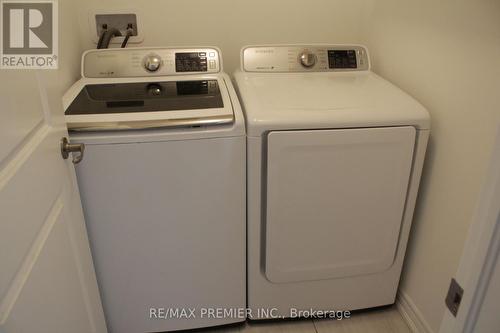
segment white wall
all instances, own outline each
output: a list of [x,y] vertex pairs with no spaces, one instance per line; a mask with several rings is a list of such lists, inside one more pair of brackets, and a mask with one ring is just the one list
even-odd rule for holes
[[88,0],[80,4],[80,22],[82,29],[82,39],[85,48],[95,48],[89,25],[89,13],[96,10],[136,9],[142,20],[142,30],[145,36],[143,44],[134,46],[181,46],[212,45],[219,46],[223,51],[225,72],[232,73],[239,65],[239,52],[242,46],[257,43],[291,43],[324,42],[329,43],[358,42],[360,38],[360,20],[365,0],[310,0],[306,1],[290,0],[244,0],[193,0],[189,1],[159,0],[138,1],[134,0]]
[[408,92],[429,109],[432,121],[431,136],[423,179],[404,271],[400,288],[416,307],[432,330],[437,333],[444,310],[444,300],[450,279],[455,274],[492,147],[495,130],[500,119],[500,0],[446,0],[440,1],[372,0],[365,9],[365,41],[371,51],[374,70]]
[[[61,121],[63,112],[61,97],[65,90],[79,78],[79,60],[82,50],[79,35],[80,27],[73,23],[78,20],[77,12],[74,7],[77,0],[65,0],[59,2],[59,12],[61,13],[59,23],[59,70],[29,70],[23,69],[15,70],[0,69],[0,134],[2,138],[2,144],[0,148],[0,161],[14,150],[18,148],[25,136],[43,121],[43,114],[40,109],[40,95],[48,105],[46,112],[60,115],[52,118]],[[33,79],[33,72],[42,84],[38,85]],[[24,98],[20,98],[19,91],[25,94]],[[10,112],[13,108],[20,110],[20,112]],[[44,91],[40,94],[38,86]],[[64,127],[65,124],[58,124]]]
[[[77,6],[78,0],[64,0],[58,2],[59,18],[59,70],[42,70],[38,71],[38,76],[42,84],[41,86],[45,91],[50,112],[53,113],[63,114],[64,112],[62,105],[62,96],[71,85],[80,78],[80,63],[81,55],[84,49],[80,37],[80,26],[74,22],[78,22],[78,11]],[[63,117],[52,117],[57,121],[62,121]],[[61,126],[65,126],[65,124],[55,124]]]

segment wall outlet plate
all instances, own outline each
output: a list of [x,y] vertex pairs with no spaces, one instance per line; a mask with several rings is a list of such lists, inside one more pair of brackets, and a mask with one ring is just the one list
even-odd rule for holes
[[455,318],[456,317],[463,297],[464,290],[454,278],[452,278],[450,284],[448,292],[445,301],[445,303],[449,310],[452,314]]
[[131,23],[134,34],[128,39],[128,44],[137,44],[142,42],[143,40],[142,28],[140,18],[137,10],[125,9],[121,9],[119,10],[103,10],[93,11],[89,13],[89,23],[93,42],[97,45],[101,33],[103,29],[103,24],[107,24],[108,29],[113,27],[118,29],[122,34],[122,36],[112,38],[110,44],[121,44],[125,37],[127,30],[127,26]]

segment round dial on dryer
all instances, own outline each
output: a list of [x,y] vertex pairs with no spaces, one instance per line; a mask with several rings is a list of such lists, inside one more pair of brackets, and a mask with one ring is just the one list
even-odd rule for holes
[[161,57],[156,54],[148,54],[144,59],[144,66],[146,70],[150,72],[154,72],[158,70],[160,68],[161,64]]
[[314,66],[316,62],[316,55],[313,53],[307,50],[303,50],[299,55],[299,60],[302,66],[309,68]]

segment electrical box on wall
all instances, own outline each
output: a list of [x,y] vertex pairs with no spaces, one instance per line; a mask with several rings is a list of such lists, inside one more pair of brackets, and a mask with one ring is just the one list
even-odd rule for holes
[[128,41],[129,44],[140,43],[143,41],[142,30],[140,23],[139,16],[136,11],[130,10],[115,10],[113,11],[98,11],[90,13],[89,21],[94,43],[97,43],[101,34],[105,30],[114,28],[120,31],[122,36],[119,36],[112,38],[110,44],[121,44],[129,31],[132,33]]

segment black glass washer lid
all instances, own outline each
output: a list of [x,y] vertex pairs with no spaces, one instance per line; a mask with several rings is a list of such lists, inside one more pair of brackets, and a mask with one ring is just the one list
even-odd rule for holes
[[217,80],[195,80],[191,81],[136,82],[132,83],[100,84],[86,84],[77,96],[65,111],[65,115],[105,114],[116,113],[143,112],[168,111],[190,110],[223,108],[224,105]]

